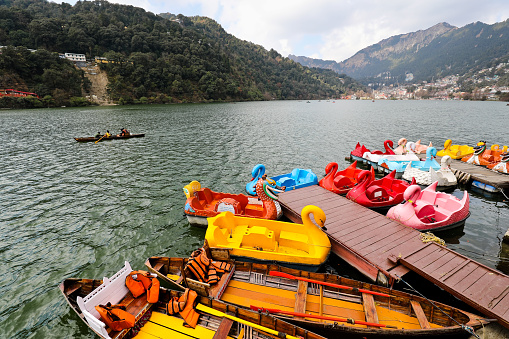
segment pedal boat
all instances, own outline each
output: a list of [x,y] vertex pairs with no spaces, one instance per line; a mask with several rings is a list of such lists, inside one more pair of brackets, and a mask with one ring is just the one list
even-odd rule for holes
[[[71,309],[84,321],[86,325],[100,337],[106,339],[132,338],[141,339],[172,338],[229,339],[242,338],[244,332],[252,331],[254,336],[258,337],[270,335],[283,336],[288,332],[287,338],[325,339],[321,336],[284,321],[276,321],[269,315],[247,309],[243,309],[216,299],[198,295],[195,300],[197,304],[196,308],[199,315],[196,327],[192,328],[186,325],[180,315],[169,315],[167,311],[167,305],[174,298],[180,298],[184,293],[185,288],[178,291],[160,288],[159,293],[159,302],[152,304],[147,302],[146,293],[135,299],[125,285],[125,278],[132,270],[127,261],[124,267],[110,278],[94,279],[67,278],[59,286],[60,290]],[[98,304],[108,303],[125,305],[128,312],[136,316],[136,321],[133,328],[120,331],[114,331],[106,326],[95,309]],[[236,316],[225,316],[225,312],[232,312]]]
[[[309,186],[318,184],[318,180],[317,175],[313,173],[311,169],[305,169],[295,168],[289,173],[276,176],[269,178],[276,183],[272,185],[274,188],[278,186],[286,188],[285,191],[293,190]],[[246,192],[250,195],[256,195],[256,184],[259,179],[265,174],[265,166],[261,164],[257,164],[252,171],[252,177],[251,181],[246,184]]]
[[417,184],[425,186],[430,186],[433,182],[438,181],[438,186],[455,186],[457,183],[457,179],[450,169],[451,158],[448,156],[444,156],[441,160],[440,165],[435,159],[437,152],[436,148],[432,147],[429,147],[426,152],[426,157],[425,161],[414,161],[408,164],[402,176],[403,179],[410,181],[415,178]]
[[386,216],[405,225],[421,231],[438,231],[450,229],[464,225],[465,221],[470,216],[469,207],[469,196],[467,191],[464,191],[463,196],[461,200],[451,194],[436,191],[438,182],[435,182],[423,190],[417,185],[412,185],[406,189],[404,196],[405,202],[389,209]]
[[363,153],[362,157],[364,160],[364,162],[367,162],[372,165],[376,165],[381,157],[389,155],[395,155],[393,148],[393,141],[391,140],[385,140],[384,143],[385,152],[383,152],[379,150],[368,151]]
[[355,149],[351,151],[350,156],[352,160],[364,161],[363,156],[364,153],[369,152],[371,151],[363,145],[361,145],[358,141],[355,148]]
[[252,197],[242,194],[233,194],[213,191],[208,188],[201,188],[201,184],[197,181],[193,181],[187,185],[183,189],[187,199],[185,203],[184,212],[190,224],[194,226],[203,227],[207,227],[208,223],[206,218],[216,216],[222,212],[229,211],[239,216],[275,220],[279,219],[282,215],[282,211],[277,199],[276,195],[256,197]]
[[451,139],[447,139],[444,144],[444,149],[441,150],[437,152],[437,156],[442,157],[446,155],[450,156],[453,159],[461,159],[464,157],[474,153],[474,151],[473,147],[466,145],[452,145],[452,141]]
[[[320,186],[334,193],[342,195],[346,195],[351,188],[357,184],[357,178],[358,174],[363,170],[358,168],[357,167],[357,160],[355,160],[350,166],[343,170],[337,171],[339,165],[335,162],[330,162],[325,168],[326,176],[319,181],[319,186]],[[374,178],[374,170],[372,166],[370,170],[371,170]]]
[[447,155],[441,158],[440,168],[437,172],[430,166],[428,171],[427,171],[412,167],[411,166],[412,163],[408,165],[403,174],[402,178],[408,181],[411,181],[413,177],[418,185],[428,186],[437,181],[438,183],[438,187],[452,187],[457,185],[457,179],[450,167],[452,160],[450,156]]
[[430,147],[432,147],[432,143],[430,142],[428,146],[424,145],[421,144],[421,140],[419,139],[418,141],[414,142],[408,142],[407,144],[407,148],[411,151],[416,154],[426,153],[427,149]]
[[[184,290],[183,285],[196,290],[199,295],[207,296],[244,309],[249,308],[258,310],[260,314],[269,313],[278,319],[287,321],[329,338],[444,338],[469,337],[468,331],[473,331],[490,322],[483,317],[434,301],[432,302],[416,295],[327,273],[312,273],[287,268],[275,265],[259,264],[238,261],[232,262],[234,268],[228,274],[224,274],[217,284],[208,284],[197,281],[187,267],[185,268],[188,258],[150,257],[145,263],[149,271],[154,272],[174,289]],[[210,248],[211,260],[227,260],[229,253],[227,249]]]
[[474,153],[461,159],[461,161],[471,164],[482,166],[488,166],[496,163],[500,161],[500,156],[501,152],[498,151],[498,144],[497,149],[493,152],[491,149],[487,151],[486,141],[480,141],[473,147]]
[[345,197],[361,205],[382,213],[386,213],[389,208],[402,202],[403,200],[403,194],[408,187],[412,184],[415,184],[415,179],[412,180],[411,184],[403,180],[395,179],[396,171],[393,171],[381,179],[375,180],[371,172],[365,170],[358,174],[358,184],[351,189]]
[[488,165],[487,168],[491,169],[491,170],[506,174],[509,174],[509,153],[502,153],[500,158],[501,160],[497,163],[491,164],[493,165]]
[[[208,226],[205,237],[210,247],[231,248],[231,255],[239,260],[274,263],[284,266],[312,271],[317,271],[329,256],[331,246],[328,236],[323,232],[326,216],[320,208],[309,204],[303,208],[301,213],[303,224],[250,218],[234,216],[231,212],[222,213],[215,217],[208,219]],[[310,217],[311,213],[317,225],[312,222]]]

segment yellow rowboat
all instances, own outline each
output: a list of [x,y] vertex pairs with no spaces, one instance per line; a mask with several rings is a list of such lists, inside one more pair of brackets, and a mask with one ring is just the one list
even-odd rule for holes
[[[234,216],[231,212],[224,212],[215,217],[208,218],[208,226],[205,238],[210,247],[229,248],[232,257],[244,261],[253,261],[269,263],[276,263],[283,266],[312,271],[316,271],[327,259],[330,253],[331,245],[328,237],[320,228],[325,228],[324,225],[326,217],[324,212],[316,206],[308,205],[301,212],[303,224],[299,224],[277,221]],[[312,222],[310,217],[311,213],[319,227]]]
[[[186,266],[188,258],[151,257],[145,263],[149,270],[156,274],[175,289],[183,289],[183,285],[195,290],[201,295],[205,295],[238,307],[258,309],[263,314],[269,312],[278,318],[292,323],[329,338],[391,338],[434,337],[468,337],[471,332],[489,322],[481,317],[460,309],[404,292],[345,278],[337,275],[316,273],[291,269],[278,266],[243,262],[230,262],[234,265],[231,271],[222,275],[217,284],[212,285],[198,281]],[[210,248],[205,247],[211,259],[224,261],[228,260],[229,251],[224,249]]]
[[[144,339],[233,339],[285,337],[290,339],[298,337],[306,339],[325,339],[325,338],[296,326],[268,315],[246,309],[242,309],[204,296],[198,296],[196,308],[199,314],[197,325],[194,329],[184,325],[184,319],[179,315],[167,315],[167,305],[173,298],[182,296],[182,292],[160,288],[158,302],[154,304],[148,304],[145,293],[135,299],[125,285],[125,275],[131,271],[128,262],[125,267],[110,278],[104,280],[72,278],[66,279],[59,285],[60,289],[69,305],[77,314],[99,337],[107,339],[133,338]],[[136,316],[136,321],[134,327],[120,331],[114,331],[106,326],[94,311],[97,304],[108,303],[126,305],[126,311]]]

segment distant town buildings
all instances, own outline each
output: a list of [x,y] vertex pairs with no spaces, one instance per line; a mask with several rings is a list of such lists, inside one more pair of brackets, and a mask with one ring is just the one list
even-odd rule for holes
[[[367,86],[378,89],[372,91],[372,98],[377,99],[395,99],[399,100],[410,99],[460,100],[466,99],[479,100],[499,100],[502,95],[509,95],[509,87],[507,83],[509,76],[509,61],[505,63],[500,63],[496,66],[479,70],[473,74],[460,77],[459,75],[452,75],[437,79],[430,82],[423,81],[419,83],[412,83],[413,78],[413,74],[408,72],[405,77],[405,84],[374,86],[379,84],[370,84]],[[380,74],[379,78],[382,80],[391,73],[387,72]],[[500,81],[502,77],[506,80]]]

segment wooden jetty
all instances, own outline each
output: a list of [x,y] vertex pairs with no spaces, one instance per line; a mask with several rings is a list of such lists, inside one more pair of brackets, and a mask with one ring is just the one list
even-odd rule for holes
[[434,242],[422,243],[420,232],[408,227],[316,185],[279,194],[279,201],[286,217],[297,223],[302,223],[300,213],[303,207],[311,204],[319,207],[326,213],[326,232],[330,238],[333,252],[371,280],[380,284],[391,285],[409,271],[414,271],[489,317],[498,319],[503,326],[509,328],[509,276],[474,261]]

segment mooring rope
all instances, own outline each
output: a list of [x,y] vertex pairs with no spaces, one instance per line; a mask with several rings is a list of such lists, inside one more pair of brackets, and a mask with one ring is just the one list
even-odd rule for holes
[[455,319],[453,318],[434,303],[434,302],[427,298],[422,294],[414,288],[407,282],[402,279],[399,275],[395,274],[395,275],[398,279],[399,280],[403,282],[407,285],[415,292],[430,303],[436,308],[449,318],[456,323],[463,329],[472,335],[479,339],[481,338],[475,333],[473,328],[469,326],[464,325],[460,323]]
[[421,240],[423,243],[434,242],[435,242],[445,247],[446,245],[444,240],[436,236],[432,233],[431,232],[428,232],[424,233],[420,233]]

